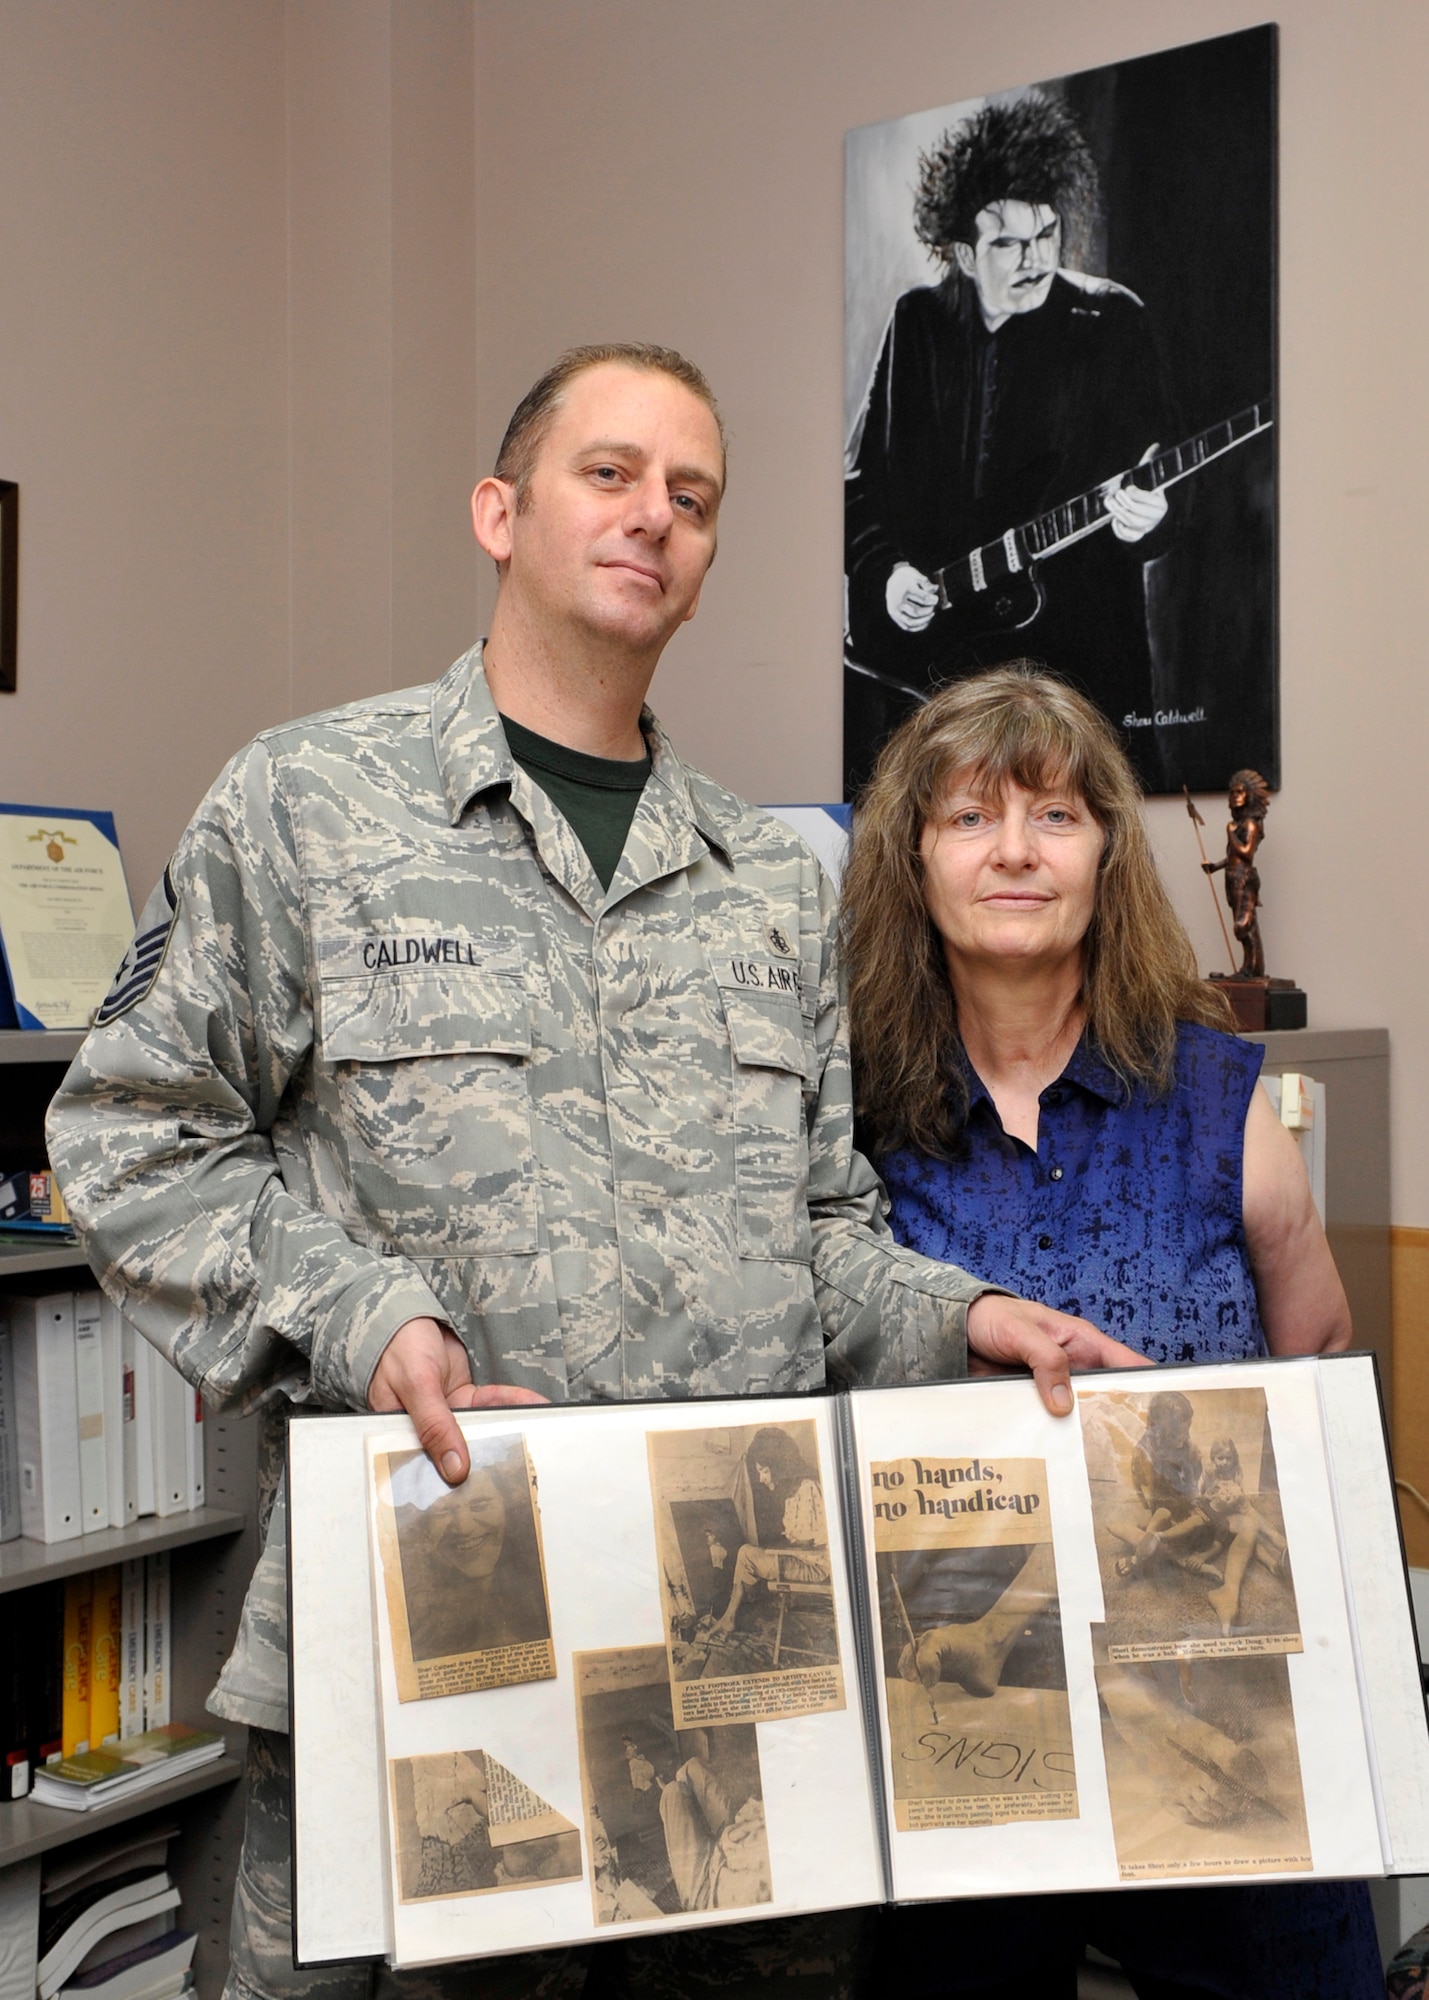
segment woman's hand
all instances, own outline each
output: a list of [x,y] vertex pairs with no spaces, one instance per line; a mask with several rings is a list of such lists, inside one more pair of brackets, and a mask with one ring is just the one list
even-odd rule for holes
[[1249,1259],[1267,1343],[1271,1354],[1314,1354],[1340,1351],[1351,1345],[1352,1327],[1348,1303],[1314,1203],[1303,1159],[1290,1132],[1281,1124],[1265,1091],[1258,1086],[1252,1092],[1244,1130],[1242,1213]]
[[1018,1367],[1030,1369],[1046,1407],[1055,1416],[1067,1416],[1073,1408],[1070,1370],[1152,1366],[1147,1358],[1102,1333],[1088,1321],[1031,1302],[999,1294],[983,1294],[968,1308],[967,1319],[969,1373],[990,1373]]

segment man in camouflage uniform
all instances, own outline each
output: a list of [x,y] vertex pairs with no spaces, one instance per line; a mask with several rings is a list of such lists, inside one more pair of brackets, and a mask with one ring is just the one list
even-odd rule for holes
[[[469,1464],[451,1407],[817,1390],[827,1370],[864,1381],[931,1380],[963,1373],[966,1335],[990,1358],[1031,1364],[1053,1408],[1070,1408],[1066,1364],[1125,1357],[1086,1324],[1008,1298],[895,1245],[882,1223],[880,1184],[854,1148],[828,880],[797,836],[682,764],[642,702],[664,644],[694,609],[713,553],[724,474],[723,432],[704,378],[664,349],[578,350],[531,390],[473,504],[476,534],[502,576],[491,636],[438,682],[269,730],[233,761],[188,828],[50,1117],[50,1153],[97,1275],[144,1332],[219,1407],[263,1409],[273,1506],[239,1638],[210,1706],[252,1727],[246,1847],[236,1893],[230,1995],[245,2000],[298,1993],[362,2000],[370,1993],[580,1994],[590,1953],[555,1953],[400,1979],[364,1965],[295,1970],[290,1935],[284,1504],[275,1471],[289,1408],[408,1410],[433,1461],[456,1484]],[[833,1995],[849,1990],[853,1921],[821,1916],[600,1948],[591,1992]],[[625,826],[612,827],[602,787],[626,793]]]

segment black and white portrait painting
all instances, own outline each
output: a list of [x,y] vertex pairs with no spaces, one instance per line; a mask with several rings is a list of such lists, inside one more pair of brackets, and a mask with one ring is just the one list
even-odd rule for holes
[[854,130],[846,136],[846,547],[845,787],[855,797],[885,737],[941,683],[1007,660],[1032,659],[1087,692],[1116,725],[1148,793],[1217,789],[1247,764],[1278,784],[1275,418],[1275,33],[1266,26]]

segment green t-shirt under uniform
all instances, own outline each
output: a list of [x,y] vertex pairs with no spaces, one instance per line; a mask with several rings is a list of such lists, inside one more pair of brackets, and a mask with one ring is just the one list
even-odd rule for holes
[[560,745],[503,716],[502,724],[513,758],[552,801],[575,831],[603,888],[609,889],[651,767],[650,754],[636,760],[615,760],[600,758]]

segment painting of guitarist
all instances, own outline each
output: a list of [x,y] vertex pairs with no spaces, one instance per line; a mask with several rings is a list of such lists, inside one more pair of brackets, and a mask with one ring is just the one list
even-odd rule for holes
[[1117,725],[1148,792],[1217,789],[1254,746],[1261,771],[1277,770],[1273,405],[1274,29],[1267,27],[850,133],[847,333],[850,431],[846,470],[845,791],[854,798],[885,735],[941,682],[1007,659],[1033,658],[1085,690]]

